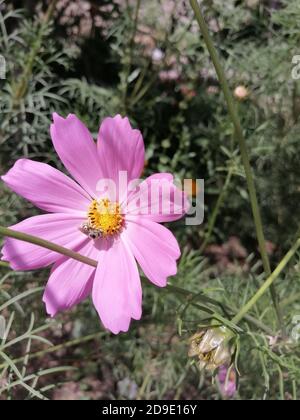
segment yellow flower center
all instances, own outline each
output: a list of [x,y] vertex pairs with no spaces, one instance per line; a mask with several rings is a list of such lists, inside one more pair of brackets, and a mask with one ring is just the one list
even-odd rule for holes
[[121,213],[119,203],[113,202],[107,199],[103,199],[101,200],[93,200],[89,208],[88,217],[88,224],[90,228],[94,230],[99,232],[103,237],[112,236],[120,233],[124,225],[124,217]]

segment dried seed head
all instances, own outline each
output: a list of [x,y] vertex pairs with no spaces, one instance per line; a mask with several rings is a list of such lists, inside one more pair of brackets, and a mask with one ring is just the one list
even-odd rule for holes
[[211,328],[199,332],[193,335],[190,340],[190,345],[188,355],[191,357],[197,357],[199,361],[199,366],[201,370],[204,369],[212,371],[225,364],[230,364],[234,349],[230,342],[235,335],[229,329],[224,326],[221,327]]

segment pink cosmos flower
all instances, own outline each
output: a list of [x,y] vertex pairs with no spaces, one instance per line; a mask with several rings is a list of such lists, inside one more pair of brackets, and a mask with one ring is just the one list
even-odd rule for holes
[[[145,159],[144,143],[140,131],[132,129],[128,119],[120,116],[105,119],[100,128],[97,145],[84,124],[74,115],[70,115],[65,119],[54,113],[51,135],[55,150],[74,180],[49,165],[21,158],[2,179],[13,191],[30,201],[48,214],[31,217],[13,226],[12,229],[39,237],[70,249],[98,261],[98,267],[94,268],[37,246],[7,237],[2,250],[2,260],[7,261],[14,270],[33,270],[53,265],[43,298],[48,314],[53,317],[60,311],[67,310],[91,295],[103,325],[115,334],[128,331],[131,319],[140,320],[142,311],[142,291],[140,277],[136,261],[150,281],[160,288],[166,286],[168,277],[177,274],[176,260],[181,256],[177,241],[171,232],[159,223],[177,220],[183,216],[188,206],[185,194],[174,185],[172,175],[164,173],[154,175],[141,182],[135,190],[129,190],[129,183],[142,175]],[[118,201],[106,191],[99,193],[97,185],[104,179],[113,180],[116,184]],[[153,182],[159,185],[166,184],[169,188],[168,194],[159,189],[159,196],[152,197],[150,187]],[[126,171],[128,180],[125,187],[120,185],[119,176],[120,171]],[[148,211],[137,212],[135,202],[144,205]],[[179,194],[183,206],[175,208],[175,198]],[[159,210],[152,213],[151,208],[159,200]]]

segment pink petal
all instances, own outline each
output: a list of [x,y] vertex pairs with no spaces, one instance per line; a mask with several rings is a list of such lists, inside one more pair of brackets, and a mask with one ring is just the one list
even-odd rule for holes
[[167,283],[167,277],[176,275],[177,271],[177,266],[176,261],[181,255],[178,243],[173,234],[165,227],[154,222],[141,218],[127,217],[127,226],[123,233],[123,236],[141,267],[144,273],[149,280],[159,287],[165,287]]
[[94,198],[98,182],[102,177],[102,173],[97,152],[96,145],[90,133],[83,123],[74,115],[70,115],[65,119],[54,113],[53,118],[54,122],[51,126],[51,136],[55,149],[64,165],[77,182]]
[[61,172],[46,164],[26,159],[21,159],[16,162],[14,166],[6,175],[0,178],[15,192],[30,201],[39,208],[48,212],[67,213],[77,211],[86,212],[91,200],[85,191],[81,187],[68,177]]
[[[71,308],[86,298],[91,294],[94,277],[96,269],[90,266],[68,258],[63,257],[57,262],[53,268],[44,293],[43,300],[46,306],[47,313],[53,318],[57,313]],[[93,242],[88,240],[78,251],[81,254],[93,259],[97,258],[98,252],[94,246]]]
[[142,292],[139,274],[136,263],[132,254],[126,245],[120,240],[110,245],[108,241],[103,241],[102,248],[100,255],[98,268],[95,277],[93,288],[93,301],[104,326],[115,334],[117,334],[121,331],[126,332],[129,328],[131,318],[138,320],[141,318],[142,308]]
[[173,221],[182,218],[189,208],[189,204],[187,196],[184,192],[178,189],[174,184],[174,179],[172,175],[167,173],[159,173],[149,177],[144,181],[132,192],[128,194],[128,204],[125,210],[126,213],[140,216],[159,223]]
[[144,144],[142,135],[139,130],[132,129],[128,118],[122,118],[119,114],[113,118],[106,118],[101,125],[98,138],[98,153],[101,162],[101,166],[103,170],[104,178],[111,179],[117,182],[119,177],[119,171],[127,171],[128,182],[139,178],[143,170],[145,162],[145,155]]
[[[78,230],[84,220],[81,217],[63,214],[48,214],[29,218],[11,227],[11,229],[39,237],[64,247],[75,250],[86,241],[86,236]],[[32,270],[45,267],[57,261],[61,255],[41,247],[22,241],[10,238],[5,238],[4,245],[2,249],[2,260],[9,262],[12,269],[17,270]]]

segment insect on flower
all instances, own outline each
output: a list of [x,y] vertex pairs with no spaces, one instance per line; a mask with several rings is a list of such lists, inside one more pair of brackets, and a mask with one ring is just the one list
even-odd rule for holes
[[85,234],[91,239],[96,240],[101,238],[103,233],[104,232],[100,229],[95,229],[91,226],[89,222],[86,222],[82,224],[80,228],[80,231]]

